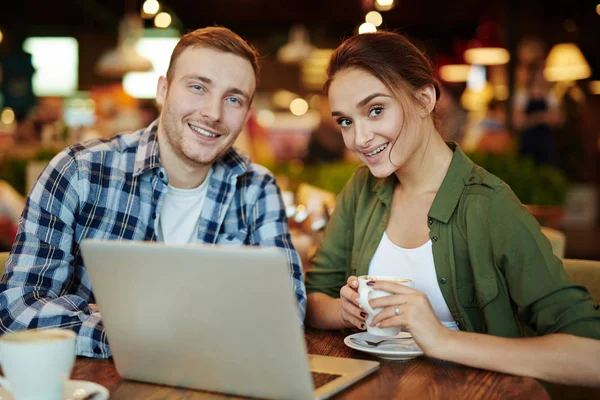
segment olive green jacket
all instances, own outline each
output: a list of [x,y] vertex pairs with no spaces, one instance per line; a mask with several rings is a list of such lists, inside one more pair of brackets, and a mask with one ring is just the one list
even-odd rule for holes
[[[561,260],[553,255],[550,243],[541,231],[538,223],[520,203],[508,185],[472,162],[456,144],[449,143],[454,155],[447,173],[428,213],[428,220],[434,260],[439,286],[452,315],[462,330],[511,337],[523,336],[524,324],[540,335],[559,332],[600,339],[600,311],[585,288],[571,283],[564,271]],[[393,192],[397,179],[395,175],[382,179],[374,178],[366,167],[360,167],[350,180],[338,198],[335,211],[325,231],[325,237],[313,260],[313,268],[306,272],[306,293],[321,292],[333,297],[339,297],[339,291],[350,275],[365,275],[388,223]]]

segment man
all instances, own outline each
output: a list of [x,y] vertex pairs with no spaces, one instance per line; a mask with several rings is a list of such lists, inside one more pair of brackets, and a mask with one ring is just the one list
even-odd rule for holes
[[42,327],[62,327],[78,332],[77,354],[90,357],[109,357],[110,353],[100,315],[95,305],[89,276],[84,266],[80,251],[81,241],[87,238],[163,241],[167,243],[198,242],[241,245],[278,246],[286,251],[300,319],[304,318],[306,298],[300,261],[291,243],[279,190],[272,175],[264,168],[250,163],[231,147],[247,119],[257,84],[258,69],[257,52],[237,35],[226,28],[212,27],[194,31],[182,37],[172,54],[167,76],[159,78],[156,101],[163,107],[159,119],[146,128],[137,132],[71,146],[56,157],[45,170],[29,196],[0,288],[0,328],[3,332]]

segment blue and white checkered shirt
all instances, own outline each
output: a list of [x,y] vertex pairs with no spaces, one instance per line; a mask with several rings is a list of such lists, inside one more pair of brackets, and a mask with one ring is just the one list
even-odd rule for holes
[[[77,354],[90,357],[107,357],[111,355],[99,312],[89,305],[95,303],[90,280],[80,253],[80,244],[86,238],[156,241],[155,227],[168,186],[166,172],[160,164],[156,121],[148,127],[134,133],[120,134],[110,139],[87,142],[69,147],[54,158],[42,174],[30,194],[20,221],[17,235],[0,284],[0,328],[2,332],[45,327],[69,328],[78,333]],[[301,263],[291,241],[280,193],[273,176],[267,169],[251,163],[232,149],[213,165],[205,202],[199,219],[198,242],[224,244],[278,247],[285,250],[290,269],[290,276],[297,300],[300,320],[305,319],[306,297]]]

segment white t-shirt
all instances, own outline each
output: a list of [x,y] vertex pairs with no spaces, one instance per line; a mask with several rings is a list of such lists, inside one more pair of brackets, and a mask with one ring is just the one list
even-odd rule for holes
[[396,276],[409,278],[413,280],[415,284],[415,289],[420,291],[426,294],[436,314],[442,323],[449,328],[458,331],[458,327],[452,316],[440,290],[437,280],[437,276],[434,263],[431,240],[418,248],[410,249],[402,248],[394,244],[384,231],[383,236],[377,249],[370,263],[369,270],[369,275],[390,276]]
[[181,189],[168,185],[168,190],[163,202],[157,225],[157,239],[168,244],[180,244],[195,243],[197,240],[197,235],[199,220],[203,205],[205,200],[211,173],[210,171],[201,185],[196,188],[190,189]]

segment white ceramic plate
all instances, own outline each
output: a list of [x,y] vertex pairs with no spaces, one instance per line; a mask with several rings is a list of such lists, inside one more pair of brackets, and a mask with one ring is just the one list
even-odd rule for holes
[[[423,353],[414,340],[408,339],[399,343],[392,343],[379,345],[378,347],[368,347],[360,345],[349,339],[354,338],[363,340],[376,341],[382,340],[383,338],[379,336],[372,335],[366,332],[360,332],[348,336],[344,339],[344,343],[349,347],[353,349],[371,354],[383,359],[390,360],[409,360],[417,357],[423,355]],[[397,337],[404,337],[408,333],[400,333]]]
[[[66,382],[63,400],[75,400],[80,399],[91,393],[99,393],[92,400],[109,400],[109,391],[103,386],[89,381],[75,380],[70,380]],[[13,400],[13,396],[4,388],[0,386],[0,400]]]

